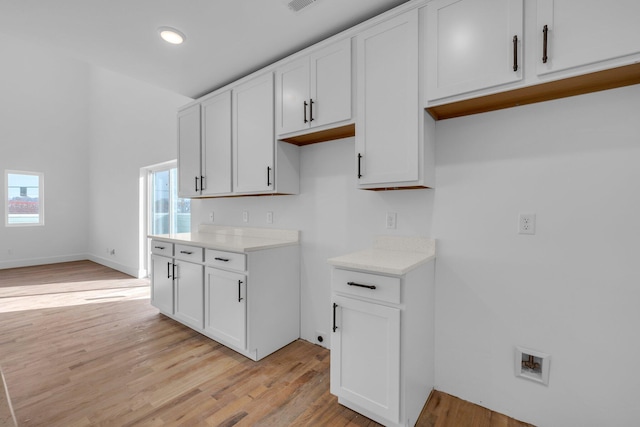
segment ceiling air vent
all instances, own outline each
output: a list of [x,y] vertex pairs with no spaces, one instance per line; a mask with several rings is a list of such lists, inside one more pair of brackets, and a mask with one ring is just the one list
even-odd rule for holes
[[298,12],[307,7],[317,2],[319,0],[285,0],[285,3],[290,10],[294,12]]

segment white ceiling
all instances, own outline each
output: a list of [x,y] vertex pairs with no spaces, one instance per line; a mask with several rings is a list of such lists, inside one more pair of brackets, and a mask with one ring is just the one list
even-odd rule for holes
[[[69,55],[101,67],[133,77],[184,95],[195,98],[351,26],[407,1],[403,0],[320,0],[296,13],[287,8],[288,0],[0,0],[0,32],[45,46],[59,49]],[[186,34],[187,40],[182,46],[170,45],[159,38],[157,30],[159,26],[172,26]]]

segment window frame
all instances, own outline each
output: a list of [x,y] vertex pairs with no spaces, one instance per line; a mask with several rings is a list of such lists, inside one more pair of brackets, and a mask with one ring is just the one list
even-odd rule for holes
[[[45,224],[44,211],[45,213],[44,204],[44,173],[42,172],[15,170],[5,170],[4,176],[5,210],[4,219],[5,227],[21,227],[44,226]],[[38,176],[38,222],[22,223],[9,223],[9,174],[14,175],[23,175]]]

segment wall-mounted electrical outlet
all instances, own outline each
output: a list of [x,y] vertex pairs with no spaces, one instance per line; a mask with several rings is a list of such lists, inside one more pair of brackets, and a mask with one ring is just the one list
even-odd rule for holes
[[213,211],[209,213],[209,220],[210,222],[214,222],[214,213]]
[[518,217],[518,234],[525,234],[534,235],[536,231],[536,215],[532,213],[520,213]]
[[273,213],[272,211],[268,211],[266,215],[266,223],[269,224],[273,224]]
[[245,223],[249,222],[249,212],[247,211],[243,211],[242,214],[242,219]]
[[386,217],[386,228],[389,229],[396,229],[397,223],[397,213],[393,212],[387,212]]

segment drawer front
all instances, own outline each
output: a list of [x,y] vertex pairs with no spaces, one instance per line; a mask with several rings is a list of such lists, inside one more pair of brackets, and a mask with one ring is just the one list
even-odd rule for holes
[[374,274],[339,269],[335,268],[333,271],[332,283],[333,291],[344,294],[367,298],[397,304],[401,303],[401,279],[398,277],[391,277]]
[[246,255],[244,254],[208,249],[206,251],[205,260],[206,264],[215,267],[230,269],[240,271],[246,271]]
[[173,255],[173,251],[174,247],[173,243],[163,241],[155,240],[151,240],[151,252],[154,254],[162,255],[170,257],[174,256]]
[[175,247],[174,257],[177,259],[189,261],[197,263],[202,263],[203,259],[203,248],[199,247],[184,245],[176,244]]

